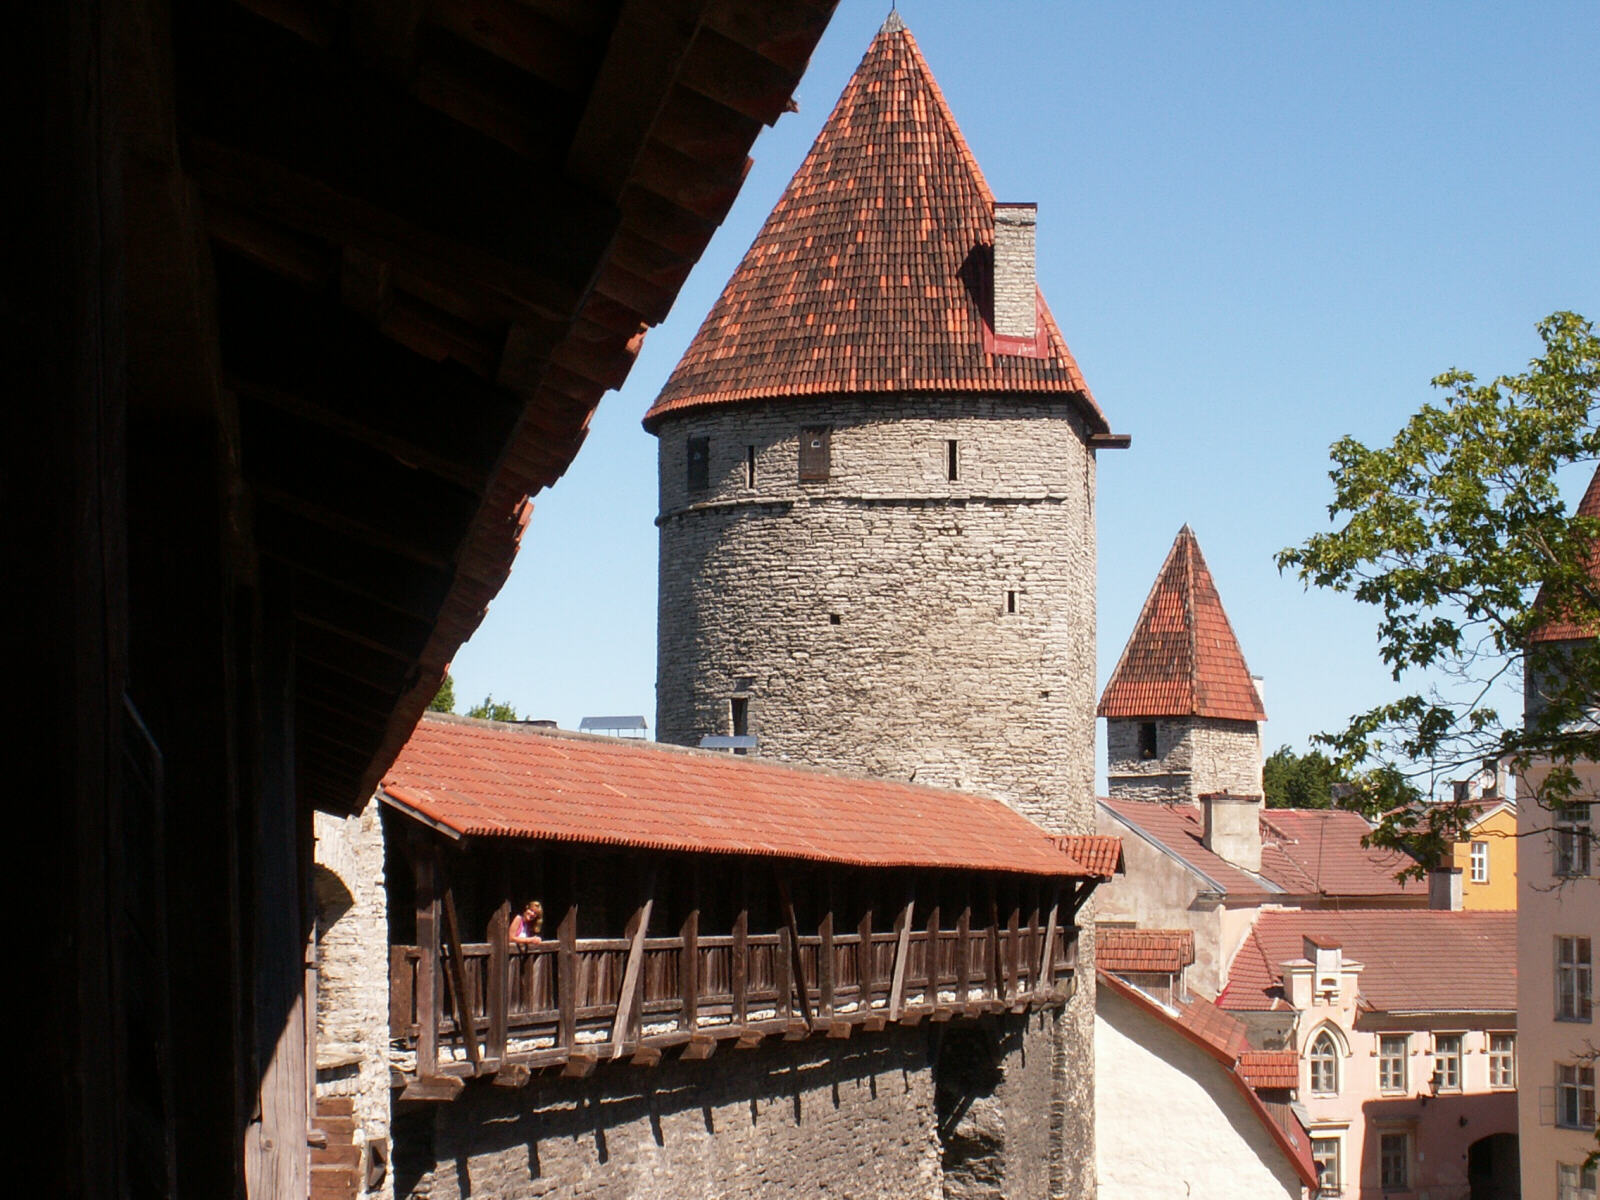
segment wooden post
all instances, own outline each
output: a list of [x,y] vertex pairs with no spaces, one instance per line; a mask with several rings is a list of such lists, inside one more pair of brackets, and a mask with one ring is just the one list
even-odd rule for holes
[[474,1075],[482,1073],[482,1066],[476,1022],[471,1010],[470,997],[467,989],[463,949],[452,886],[447,883],[443,892],[445,928],[450,950],[449,965],[451,988],[454,995],[456,1019]]
[[1011,902],[1007,925],[1006,964],[1008,997],[1014,998],[1018,994],[1021,952],[1020,933],[1020,905],[1016,896],[1016,887],[1014,883],[1008,890]]
[[836,970],[834,932],[834,917],[832,909],[831,884],[829,908],[823,916],[819,924],[818,970],[819,981],[819,1015],[826,1020],[834,1016]]
[[914,897],[908,899],[897,915],[895,924],[896,950],[888,1004],[888,1015],[890,1020],[898,1020],[903,1006],[905,976],[908,964],[910,937],[914,908]]
[[792,972],[792,976],[801,1016],[808,1028],[813,1025],[809,995],[809,984],[805,976],[796,914],[790,889],[786,880],[780,877],[777,883],[786,929]]
[[578,905],[574,902],[569,905],[558,927],[557,976],[558,996],[558,1025],[557,1044],[570,1055],[576,1047],[576,1014],[578,1006],[578,970],[577,931]]
[[1004,977],[1002,965],[1001,931],[997,890],[993,877],[987,880],[988,922],[988,949],[986,969],[989,995],[994,999],[1004,999]]
[[748,1008],[747,999],[748,977],[748,928],[749,918],[748,907],[741,897],[741,904],[736,914],[733,927],[730,969],[730,979],[732,995],[732,1024],[736,1027],[742,1027],[746,1024]]
[[489,959],[486,986],[486,1002],[488,1010],[488,1040],[486,1056],[497,1064],[504,1063],[508,1039],[508,993],[510,950],[509,933],[511,899],[509,891],[504,885],[508,880],[503,860],[500,871],[502,899],[494,911],[488,924]]
[[776,1012],[778,1017],[786,1019],[792,1014],[792,999],[791,960],[789,950],[789,933],[786,926],[780,926],[778,933],[778,942],[774,959],[774,975],[776,986]]
[[437,893],[437,873],[434,847],[420,834],[414,842],[416,885],[416,932],[419,954],[415,1000],[418,1020],[417,1056],[417,1075],[427,1079],[437,1074],[440,984],[439,967],[439,903]]
[[926,933],[924,993],[926,1003],[932,1007],[938,1004],[939,967],[938,962],[941,913],[939,906],[935,905],[930,909],[926,925]]
[[859,1011],[864,1014],[870,1013],[873,990],[873,973],[874,955],[872,942],[873,926],[873,912],[869,904],[858,926],[859,941],[858,946]]
[[970,979],[970,941],[971,907],[969,902],[964,904],[958,917],[955,963],[956,969],[955,987],[957,1005],[964,1005],[969,1002]]
[[610,1038],[609,1057],[615,1060],[621,1053],[636,1012],[644,945],[654,898],[647,898],[630,919],[626,933],[630,943]]
[[1059,909],[1059,886],[1052,888],[1051,900],[1048,912],[1043,947],[1040,959],[1037,989],[1053,989],[1055,983],[1054,970],[1054,943],[1056,935]]
[[697,906],[689,910],[680,930],[682,944],[680,964],[681,1000],[680,1028],[693,1033],[698,1024],[698,1004],[700,989],[700,953],[698,944],[699,910]]

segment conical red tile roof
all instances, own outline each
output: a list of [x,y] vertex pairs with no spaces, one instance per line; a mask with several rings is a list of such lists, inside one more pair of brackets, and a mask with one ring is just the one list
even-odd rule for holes
[[[1554,616],[1535,629],[1529,640],[1533,642],[1545,642],[1579,640],[1600,635],[1593,622],[1567,616]],[[1600,520],[1600,468],[1597,468],[1576,511],[1576,516]],[[1600,585],[1600,541],[1591,542],[1586,559],[1589,577]],[[1547,608],[1546,598],[1542,591],[1535,604]]]
[[648,428],[668,413],[730,402],[839,394],[924,392],[1046,395],[1079,405],[1095,434],[1110,430],[1041,296],[1038,302],[1039,332],[1033,355],[986,352],[990,305],[994,199],[913,37],[893,13],[870,46],[810,151],[644,420]]
[[1109,718],[1188,716],[1251,721],[1265,721],[1266,715],[1242,653],[1192,529],[1186,524],[1178,535],[1139,616],[1136,626],[1100,701],[1098,715]]

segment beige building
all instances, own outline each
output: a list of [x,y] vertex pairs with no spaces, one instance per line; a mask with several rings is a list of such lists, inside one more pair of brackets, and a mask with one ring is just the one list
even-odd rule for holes
[[[1594,961],[1600,935],[1600,857],[1595,852],[1594,833],[1600,789],[1600,764],[1589,761],[1576,764],[1579,793],[1560,815],[1538,801],[1550,768],[1542,764],[1524,773],[1518,790],[1518,1000],[1522,1050],[1520,1127],[1523,1200],[1596,1200],[1596,1168],[1582,1165],[1600,1146],[1596,1131],[1596,1077],[1600,1067],[1600,1027],[1596,1020]],[[1594,622],[1555,618],[1534,636],[1528,673],[1530,711],[1539,704],[1537,679],[1574,646],[1593,646]],[[1579,515],[1600,519],[1600,475],[1598,471],[1579,507]],[[1591,556],[1590,575],[1600,581],[1600,556]]]

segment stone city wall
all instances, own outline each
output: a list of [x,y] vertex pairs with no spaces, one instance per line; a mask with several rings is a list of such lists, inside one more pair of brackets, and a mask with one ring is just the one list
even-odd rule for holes
[[474,1083],[454,1102],[405,1106],[397,1118],[405,1149],[397,1167],[401,1195],[441,1200],[490,1195],[502,1200],[555,1196],[603,1200],[678,1200],[682,1197],[875,1197],[926,1200],[941,1197],[1029,1199],[1051,1196],[1052,1143],[1055,1016],[1045,1014],[887,1030],[846,1040],[768,1041],[750,1051],[723,1046],[707,1061],[685,1062],[670,1055],[654,1069],[604,1064],[585,1080],[539,1077],[521,1090]]

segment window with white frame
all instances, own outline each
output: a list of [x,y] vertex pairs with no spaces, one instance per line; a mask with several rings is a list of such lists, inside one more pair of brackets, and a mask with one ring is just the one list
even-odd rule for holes
[[1561,1127],[1591,1130],[1595,1125],[1595,1069],[1592,1065],[1578,1064],[1557,1064],[1556,1109],[1556,1124]]
[[1380,1035],[1379,1060],[1379,1081],[1381,1090],[1388,1092],[1404,1092],[1407,1088],[1407,1058],[1409,1046],[1409,1036],[1402,1035]]
[[1313,1137],[1311,1141],[1312,1155],[1317,1171],[1318,1186],[1322,1197],[1338,1196],[1342,1192],[1341,1157],[1341,1139],[1334,1137]]
[[1510,1033],[1489,1033],[1488,1062],[1490,1088],[1515,1088],[1515,1035]]
[[1432,1081],[1434,1090],[1438,1092],[1451,1092],[1461,1090],[1462,1036],[1458,1034],[1436,1034],[1434,1040],[1434,1072]]
[[1590,873],[1593,833],[1589,805],[1578,805],[1569,813],[1557,818],[1554,825],[1554,847],[1553,866],[1554,874],[1559,877],[1582,877]]
[[1593,1165],[1586,1165],[1560,1163],[1558,1167],[1558,1177],[1557,1200],[1597,1200],[1597,1168]]
[[1593,978],[1591,941],[1588,937],[1556,936],[1555,1015],[1556,1020],[1587,1022],[1592,1021],[1592,982]]
[[1409,1188],[1410,1136],[1405,1132],[1385,1132],[1380,1135],[1380,1171],[1381,1185],[1385,1191],[1405,1190]]
[[1489,847],[1487,841],[1473,841],[1470,846],[1470,881],[1474,884],[1487,884],[1489,880]]
[[1339,1091],[1339,1046],[1330,1032],[1324,1029],[1312,1041],[1308,1055],[1311,1091],[1316,1094],[1333,1095]]

